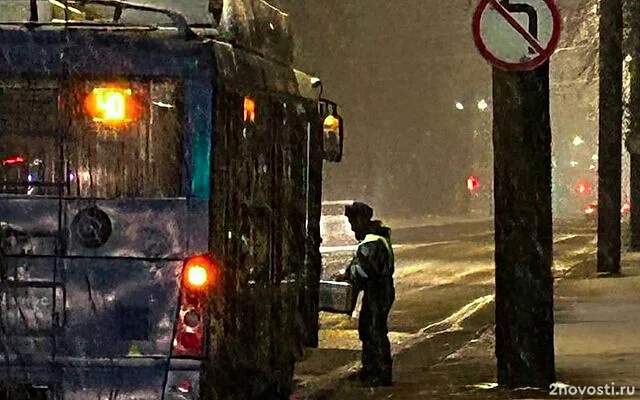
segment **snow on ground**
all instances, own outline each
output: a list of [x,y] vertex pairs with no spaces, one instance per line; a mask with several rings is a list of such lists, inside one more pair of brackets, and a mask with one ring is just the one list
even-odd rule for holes
[[489,262],[476,261],[440,263],[434,261],[428,262],[418,262],[398,268],[395,277],[398,286],[403,286],[405,295],[413,290],[424,290],[433,287],[451,284],[458,283],[476,275],[483,275],[484,279],[476,283],[484,283],[486,280],[493,281],[493,275],[494,267],[493,263]]
[[388,218],[380,218],[385,224],[394,230],[401,229],[407,229],[428,226],[439,226],[456,224],[467,223],[491,222],[491,218],[487,216],[472,216],[466,215],[444,216],[427,215],[422,217],[402,218],[396,218],[392,217]]
[[[408,378],[401,375],[417,368],[420,374],[425,368],[413,364],[422,358],[415,352],[446,352],[439,358],[433,355],[429,356],[434,365],[450,362],[468,362],[467,357],[478,345],[483,356],[473,358],[476,363],[488,363],[483,375],[474,374],[479,365],[462,372],[467,375],[462,386],[486,383],[486,387],[491,388],[494,370],[493,347],[485,343],[489,339],[482,337],[476,342],[465,343],[476,336],[475,330],[481,327],[480,323],[490,323],[493,313],[494,246],[491,235],[482,234],[472,237],[419,243],[403,244],[396,247],[396,283],[397,301],[390,317],[390,336],[393,352],[398,359],[399,382],[410,380],[413,387],[421,385],[417,377]],[[360,347],[357,331],[357,319],[341,315],[322,313],[321,317],[320,348],[314,352],[316,358],[300,365],[298,377],[309,387],[325,387],[329,381],[342,381],[357,367]],[[584,265],[586,259],[593,258],[594,246],[589,242],[593,235],[592,231],[565,227],[554,236],[554,271],[559,282],[573,267]],[[395,398],[432,398],[429,389],[422,388],[409,397],[398,396],[404,390],[388,392]],[[336,265],[350,257],[349,253],[336,252],[328,255]],[[345,400],[353,397],[338,395],[338,397],[324,397]],[[448,362],[440,362],[449,354]],[[564,234],[568,231],[585,233]],[[562,298],[562,293],[555,293],[558,298]]]
[[[403,366],[404,374],[410,371],[414,374],[411,378],[397,377],[398,384],[392,391],[394,399],[409,399],[421,394],[433,399],[456,397],[464,399],[492,399],[515,398],[539,399],[544,398],[627,398],[640,399],[640,371],[637,367],[640,356],[640,267],[640,254],[626,254],[623,263],[623,277],[603,279],[595,277],[595,262],[581,265],[574,275],[564,279],[556,289],[555,310],[556,388],[578,390],[608,386],[619,390],[624,386],[635,388],[635,394],[622,396],[591,395],[575,396],[549,396],[549,389],[535,390],[528,388],[509,392],[497,389],[495,377],[495,337],[493,329],[488,329],[481,335],[445,358],[444,362],[425,370],[415,366]],[[443,386],[429,388],[430,384],[437,386],[434,377],[453,377]],[[403,383],[416,380],[423,382],[424,388],[419,392],[417,388]]]

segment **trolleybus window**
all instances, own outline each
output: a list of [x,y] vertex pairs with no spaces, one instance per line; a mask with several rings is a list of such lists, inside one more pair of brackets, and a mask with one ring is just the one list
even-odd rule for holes
[[133,82],[115,83],[90,81],[74,84],[72,89],[63,90],[39,83],[23,82],[0,85],[0,177],[0,193],[31,195],[58,195],[60,188],[65,196],[108,198],[133,197],[177,197],[182,195],[182,115],[178,85],[165,82]]

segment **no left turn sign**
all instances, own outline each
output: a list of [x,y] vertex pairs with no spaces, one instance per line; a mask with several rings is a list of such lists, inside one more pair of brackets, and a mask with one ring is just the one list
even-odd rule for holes
[[501,69],[511,71],[521,71],[532,70],[546,62],[556,49],[560,36],[561,17],[554,0],[481,0],[474,14],[472,30],[475,44],[483,57],[495,66]]

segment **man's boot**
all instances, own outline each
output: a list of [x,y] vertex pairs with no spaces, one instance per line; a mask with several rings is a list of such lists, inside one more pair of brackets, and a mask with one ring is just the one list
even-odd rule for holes
[[392,369],[391,365],[383,367],[379,370],[375,371],[375,373],[371,373],[362,381],[364,386],[373,387],[389,387],[393,385],[392,378]]

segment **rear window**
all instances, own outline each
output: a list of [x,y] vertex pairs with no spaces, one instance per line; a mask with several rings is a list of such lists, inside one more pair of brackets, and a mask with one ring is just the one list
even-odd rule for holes
[[73,197],[110,198],[135,197],[177,197],[182,195],[182,130],[179,88],[175,83],[163,81],[143,82],[77,82],[64,89],[52,82],[13,81],[0,83],[0,193],[31,195],[62,195]]

